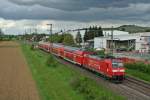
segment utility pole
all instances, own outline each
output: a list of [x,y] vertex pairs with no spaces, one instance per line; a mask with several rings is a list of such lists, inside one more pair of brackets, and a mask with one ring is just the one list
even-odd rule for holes
[[32,31],[30,26],[29,31],[29,33],[32,34]]
[[51,41],[52,31],[52,24],[47,24],[48,28],[49,27],[48,31],[49,31],[50,38],[50,42],[53,42]]
[[52,35],[52,24],[47,24],[48,27],[49,25],[49,30],[48,30],[50,35]]
[[35,29],[35,33],[36,35],[38,31],[36,27]]
[[111,51],[113,57],[113,49],[114,51],[113,42],[113,27],[112,25],[111,32]]
[[27,33],[27,29],[25,29],[24,32],[25,36]]

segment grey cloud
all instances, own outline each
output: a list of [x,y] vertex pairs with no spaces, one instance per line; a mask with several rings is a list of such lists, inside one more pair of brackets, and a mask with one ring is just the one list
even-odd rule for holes
[[[144,20],[149,20],[141,17],[142,16],[146,16],[148,15],[147,10],[149,10],[150,6],[147,7],[147,9],[141,10],[142,9],[141,6],[140,6],[135,7],[134,5],[124,8],[106,8],[108,9],[100,8],[90,8],[92,9],[77,12],[73,12],[58,10],[59,9],[48,8],[38,5],[31,6],[25,7],[27,6],[18,6],[11,4],[5,4],[9,7],[0,7],[1,11],[0,9],[1,17],[2,17],[6,19],[12,19],[16,20],[23,19],[35,19],[39,20],[50,19],[57,20],[74,21],[89,22],[93,21],[102,20],[109,20],[107,19],[116,20],[133,20],[140,19],[146,21]],[[141,5],[144,6],[146,5]],[[138,8],[140,7],[140,9]]]
[[[148,13],[150,10],[150,5],[149,3],[145,4],[143,4],[149,1],[147,0],[109,0],[109,2],[108,4],[108,0],[88,0],[84,5],[83,1],[85,0],[43,0],[43,3],[42,0],[9,0],[9,2],[7,1],[1,3],[0,6],[0,17],[7,19],[19,20],[24,19],[45,20],[49,19],[54,20],[75,21],[80,22],[86,22],[99,21],[114,20],[133,21],[141,20],[142,21],[147,21],[149,20],[148,17],[150,14]],[[61,6],[62,8],[67,7],[64,9],[60,10],[60,8],[57,8],[57,9],[49,7],[44,7],[47,5],[45,4],[50,5],[51,2],[58,4],[62,4],[64,6]],[[71,9],[75,10],[80,9],[80,11],[70,11]],[[78,4],[82,7],[76,6],[78,7],[75,7],[77,3]],[[116,5],[120,5],[117,7],[112,7]],[[81,10],[81,9],[81,7],[85,9],[87,10]],[[29,6],[22,6],[24,5],[31,5]],[[60,6],[58,5],[54,6],[56,7]],[[142,4],[139,3],[142,2]],[[67,3],[68,5],[68,6],[66,5]],[[132,4],[135,3],[137,4]],[[105,4],[105,8],[104,6]],[[121,6],[122,4],[122,8]]]
[[45,7],[58,9],[68,11],[76,11],[87,10],[91,8],[105,8],[114,7],[118,8],[127,7],[131,4],[146,3],[150,3],[150,0],[9,0],[10,2],[20,5],[25,5],[29,6],[36,5],[40,5]]

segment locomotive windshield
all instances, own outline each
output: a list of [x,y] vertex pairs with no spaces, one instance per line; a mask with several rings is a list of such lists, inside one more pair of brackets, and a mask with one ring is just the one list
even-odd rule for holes
[[123,67],[123,63],[122,62],[114,61],[112,63],[113,68],[119,68]]

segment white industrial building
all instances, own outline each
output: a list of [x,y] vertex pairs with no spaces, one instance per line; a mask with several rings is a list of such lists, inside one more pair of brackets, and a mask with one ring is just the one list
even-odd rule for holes
[[[94,42],[94,48],[98,48],[103,49],[101,48],[107,49],[111,49],[112,45],[112,43],[114,48],[115,49],[122,48],[126,48],[131,49],[138,52],[150,52],[150,32],[136,33],[129,34],[129,32],[114,30],[113,31],[113,43],[112,42],[111,38],[112,32],[111,30],[103,30],[103,35],[105,36],[101,37],[97,37],[93,39],[95,40],[91,40]],[[71,33],[74,37],[75,38],[78,31],[69,31],[69,33]],[[83,39],[85,31],[86,30],[80,30],[80,31],[82,38]]]
[[[121,31],[117,30],[113,30],[113,35],[125,35],[129,34],[129,32]],[[104,37],[109,36],[111,36],[112,32],[112,30],[103,30],[103,33]]]
[[[116,35],[125,35],[130,33],[128,32],[116,30],[113,30],[113,34]],[[103,33],[104,37],[109,36],[111,36],[112,32],[111,30],[103,30]],[[69,31],[69,33],[73,35],[74,39],[76,36],[78,31]],[[85,30],[80,30],[80,33],[83,39],[85,32]]]
[[126,48],[131,49],[131,48],[136,51],[139,52],[145,53],[150,52],[150,32],[144,32],[146,33],[141,33],[127,34],[123,34],[117,35],[119,34],[115,35],[114,33],[113,40],[112,42],[111,36],[107,36],[107,35],[103,37],[96,37],[94,40],[94,48],[98,48],[111,49],[113,43],[113,48],[115,49],[122,48]]

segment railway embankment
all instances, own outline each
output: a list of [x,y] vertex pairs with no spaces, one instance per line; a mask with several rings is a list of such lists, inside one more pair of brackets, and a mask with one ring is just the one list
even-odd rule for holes
[[44,100],[50,100],[48,99],[57,100],[88,100],[100,100],[98,99],[107,100],[124,100],[125,98],[116,93],[113,93],[113,91],[107,88],[102,84],[97,83],[95,80],[90,78],[85,75],[87,74],[82,74],[77,70],[71,69],[73,68],[68,66],[71,66],[67,64],[63,64],[57,61],[50,54],[37,50],[31,50],[31,48],[27,45],[22,44],[22,49],[27,61],[29,66],[32,71],[33,76],[36,81],[39,91],[40,94],[43,99]]

